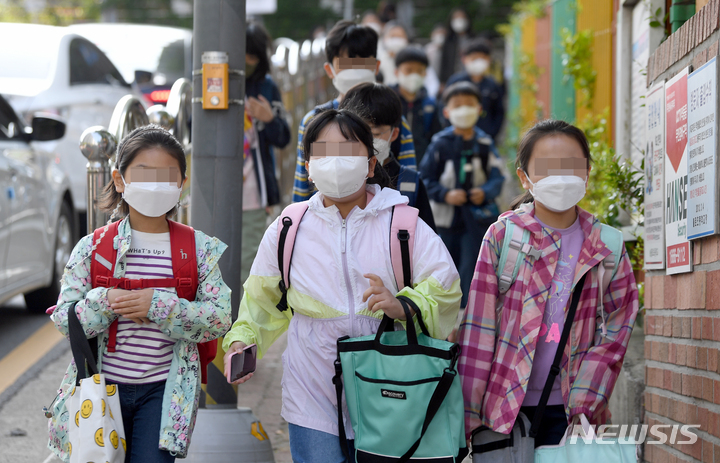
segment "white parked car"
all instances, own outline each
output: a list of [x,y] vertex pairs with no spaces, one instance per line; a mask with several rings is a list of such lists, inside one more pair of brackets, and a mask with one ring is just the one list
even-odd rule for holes
[[66,126],[58,117],[47,114],[36,114],[32,119],[30,127],[26,126],[4,99],[0,96],[0,304],[17,295],[24,294],[28,310],[40,313],[56,303],[60,287],[59,282],[75,243],[73,239],[74,223],[73,197],[69,179],[59,167],[53,154],[45,152],[37,146],[60,138],[64,135]]
[[79,149],[79,137],[86,128],[96,125],[108,126],[116,104],[121,97],[134,92],[118,70],[102,51],[87,39],[72,32],[66,28],[28,24],[0,23],[0,92],[15,110],[28,124],[35,112],[46,112],[60,116],[68,124],[65,136],[56,141],[46,143],[45,149],[58,154],[58,163],[70,178],[72,186],[73,207],[84,215],[87,208],[87,192],[86,161]]
[[192,30],[174,27],[140,24],[112,23],[87,23],[69,26],[70,30],[87,38],[100,48],[116,66],[127,82],[134,82],[150,104],[166,104],[170,89],[177,79],[184,78],[192,80]]

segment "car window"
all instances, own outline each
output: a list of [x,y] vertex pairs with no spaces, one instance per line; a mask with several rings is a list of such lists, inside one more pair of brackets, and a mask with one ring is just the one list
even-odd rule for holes
[[23,127],[13,110],[4,99],[0,98],[0,140],[22,139],[22,133]]
[[164,75],[169,85],[176,81],[178,79],[184,77],[185,71],[185,44],[184,40],[178,40],[164,46],[161,52],[158,60],[156,73]]
[[89,84],[112,84],[128,86],[119,72],[106,56],[94,45],[85,39],[73,39],[70,45],[70,85]]

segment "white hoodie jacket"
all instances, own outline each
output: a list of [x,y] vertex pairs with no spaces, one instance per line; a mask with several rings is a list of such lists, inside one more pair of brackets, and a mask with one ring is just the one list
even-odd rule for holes
[[[333,380],[337,338],[343,336],[358,337],[376,333],[383,311],[371,313],[361,298],[370,285],[363,273],[377,274],[392,293],[409,297],[417,304],[430,333],[434,338],[445,339],[454,326],[460,305],[461,295],[458,272],[442,240],[422,220],[418,220],[412,259],[414,287],[397,290],[389,252],[391,212],[393,206],[407,203],[407,198],[395,190],[367,184],[366,191],[374,196],[364,209],[354,208],[343,221],[336,206],[324,207],[321,194],[314,195],[297,232],[290,272],[291,285],[287,294],[288,305],[295,311],[280,312],[276,306],[282,296],[278,286],[281,277],[277,262],[277,219],[266,231],[244,288],[244,293],[237,320],[224,339],[223,347],[227,350],[232,342],[257,343],[259,358],[284,331],[288,329],[288,344],[283,356],[283,399],[282,416],[289,423],[337,435],[337,408]],[[350,440],[354,437],[344,403],[346,435]]]

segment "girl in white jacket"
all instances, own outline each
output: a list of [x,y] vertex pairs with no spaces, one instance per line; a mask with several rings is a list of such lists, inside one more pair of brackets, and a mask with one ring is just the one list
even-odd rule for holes
[[[458,273],[443,242],[422,220],[418,219],[412,256],[413,287],[397,288],[390,256],[390,228],[393,206],[407,203],[407,198],[395,190],[374,183],[388,182],[384,172],[377,164],[371,130],[359,116],[346,110],[328,110],[315,116],[307,128],[303,141],[306,165],[310,177],[320,192],[308,201],[308,209],[298,227],[290,270],[291,285],[287,292],[289,310],[281,312],[276,307],[281,298],[277,243],[279,223],[275,221],[266,231],[247,281],[237,320],[224,339],[226,357],[252,343],[257,344],[259,358],[284,331],[288,330],[288,346],[282,357],[284,366],[282,416],[289,424],[291,454],[294,462],[345,462],[338,435],[336,398],[332,380],[337,339],[342,336],[358,337],[376,333],[384,312],[393,319],[405,320],[405,314],[396,296],[406,296],[416,304],[432,336],[444,340],[455,325],[461,297]],[[346,409],[344,415],[350,455],[354,454],[352,447],[353,432]],[[247,382],[252,373],[234,383]]]

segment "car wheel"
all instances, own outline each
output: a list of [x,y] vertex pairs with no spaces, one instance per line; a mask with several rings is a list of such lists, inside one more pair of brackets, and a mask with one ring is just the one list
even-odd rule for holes
[[55,245],[53,257],[53,275],[51,283],[48,287],[42,288],[29,293],[25,294],[25,300],[28,310],[33,313],[44,313],[47,308],[56,304],[60,290],[60,280],[63,274],[65,266],[68,262],[74,246],[73,233],[73,216],[72,211],[68,203],[63,202],[57,224]]

